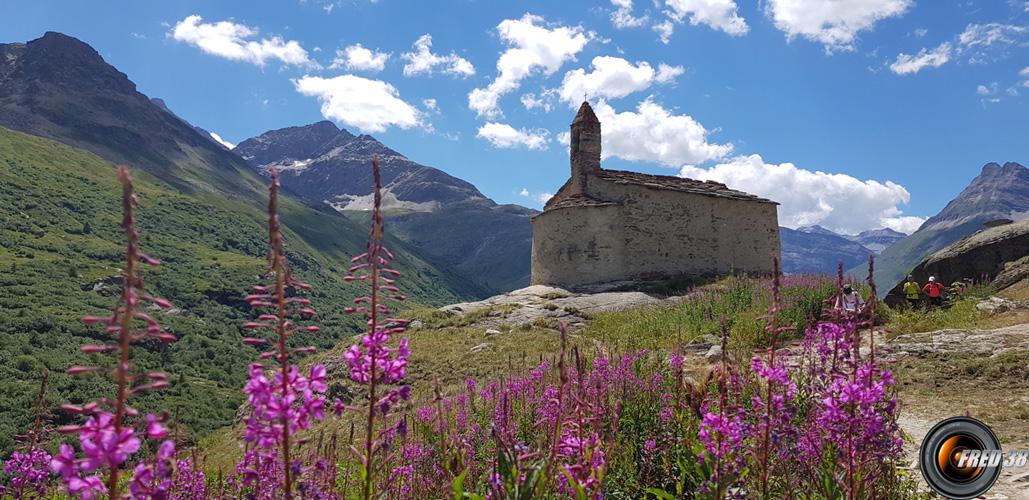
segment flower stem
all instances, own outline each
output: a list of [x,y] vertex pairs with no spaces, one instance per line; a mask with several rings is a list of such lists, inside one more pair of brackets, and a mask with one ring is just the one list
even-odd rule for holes
[[[278,216],[278,198],[279,182],[277,174],[273,169],[271,173],[272,180],[269,192],[269,233],[272,256],[272,265],[275,275],[276,325],[278,356],[280,370],[282,398],[286,399],[290,388],[289,379],[289,365],[286,341],[287,335],[286,321],[287,316],[285,291],[286,277],[284,262],[284,254]],[[281,415],[283,464],[284,472],[284,492],[287,499],[292,498],[292,479],[290,459],[290,425],[288,411],[283,411]]]
[[[370,298],[369,324],[371,334],[376,335],[378,328],[379,300],[379,276],[380,260],[379,255],[383,230],[381,210],[381,181],[378,163],[378,156],[372,158],[374,183],[375,184],[371,234],[368,242],[367,255],[369,266]],[[371,347],[369,351],[370,363],[369,396],[365,444],[365,478],[363,496],[366,500],[370,499],[372,494],[373,468],[373,444],[376,397],[376,369],[378,349]]]
[[[135,226],[135,198],[131,176],[126,166],[119,166],[118,175],[123,187],[122,199],[123,211],[123,220],[122,225],[127,239],[126,268],[123,274],[122,303],[119,331],[119,357],[116,369],[117,393],[113,423],[113,431],[115,436],[121,435],[126,408],[126,402],[129,390],[129,356],[134,308],[136,301],[136,267],[138,263],[138,236]],[[117,499],[118,467],[112,464],[108,479],[108,493],[111,500]]]

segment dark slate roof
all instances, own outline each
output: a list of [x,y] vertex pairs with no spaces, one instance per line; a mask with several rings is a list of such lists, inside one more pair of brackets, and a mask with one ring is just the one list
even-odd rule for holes
[[728,188],[725,184],[713,181],[702,181],[681,177],[654,175],[635,172],[603,169],[596,172],[596,177],[619,184],[637,185],[651,188],[677,191],[723,197],[734,199],[767,203],[778,203],[773,201],[744,192]]
[[599,121],[588,102],[584,101],[581,105],[572,123],[573,125],[582,122],[599,124]]
[[618,205],[618,203],[608,201],[600,200],[585,194],[580,193],[563,198],[552,203],[549,200],[545,205],[545,210],[551,210],[569,207],[581,207]]

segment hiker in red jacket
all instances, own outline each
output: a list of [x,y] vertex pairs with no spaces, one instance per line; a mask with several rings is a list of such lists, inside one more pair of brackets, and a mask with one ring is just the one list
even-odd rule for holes
[[927,284],[923,288],[923,292],[927,293],[929,297],[929,303],[930,307],[936,306],[937,307],[942,306],[942,297],[944,286],[936,281],[934,276],[930,276]]

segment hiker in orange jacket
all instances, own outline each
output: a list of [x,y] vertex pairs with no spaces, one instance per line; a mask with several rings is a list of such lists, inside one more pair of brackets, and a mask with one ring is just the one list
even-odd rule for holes
[[927,284],[923,288],[923,292],[927,293],[929,297],[929,306],[942,306],[942,302],[944,286],[936,281],[935,276],[930,276]]

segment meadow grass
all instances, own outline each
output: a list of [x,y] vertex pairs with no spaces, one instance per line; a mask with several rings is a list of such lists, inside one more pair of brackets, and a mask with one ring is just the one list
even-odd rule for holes
[[929,308],[921,307],[912,309],[907,307],[885,308],[885,315],[888,330],[892,336],[907,334],[958,328],[984,328],[992,326],[989,316],[976,308],[977,303],[996,292],[988,286],[973,286],[951,299],[948,308]]
[[[766,345],[768,340],[763,320],[771,304],[771,292],[768,279],[741,277],[730,277],[692,290],[671,304],[595,314],[582,334],[608,346],[626,349],[658,349],[673,350],[679,346],[705,336],[718,337],[720,330],[720,322],[724,317],[729,327],[730,346],[739,350],[747,350]],[[799,338],[810,321],[821,317],[823,309],[835,290],[834,280],[827,276],[792,276],[784,278],[783,299],[779,316],[780,324],[788,326],[789,330],[784,335],[785,340]]]

